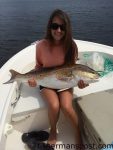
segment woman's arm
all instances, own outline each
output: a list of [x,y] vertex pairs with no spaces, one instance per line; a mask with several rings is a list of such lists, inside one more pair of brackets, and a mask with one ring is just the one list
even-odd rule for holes
[[[41,52],[40,45],[38,43],[36,46],[36,63],[35,67],[32,71],[38,70],[38,69],[42,67],[41,58]],[[32,78],[28,80],[28,82],[29,86],[34,87],[38,86],[37,85],[35,78]]]

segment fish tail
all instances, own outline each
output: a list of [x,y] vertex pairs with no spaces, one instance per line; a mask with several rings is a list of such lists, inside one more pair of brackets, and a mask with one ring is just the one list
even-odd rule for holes
[[21,74],[20,73],[12,69],[8,71],[11,73],[11,77],[10,80],[9,80],[6,82],[2,84],[8,84],[14,82],[15,79],[17,75]]

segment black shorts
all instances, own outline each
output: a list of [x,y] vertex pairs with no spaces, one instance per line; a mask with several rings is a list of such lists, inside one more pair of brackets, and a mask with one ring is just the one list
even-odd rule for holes
[[46,87],[40,85],[39,87],[40,91]]
[[[48,88],[46,87],[45,87],[41,85],[39,87],[40,92],[41,91],[45,88]],[[60,89],[54,89],[56,91]]]
[[[57,92],[64,91],[70,88],[65,88],[67,89],[53,89]],[[39,88],[40,92],[41,91],[45,88],[47,87],[45,87],[40,85]]]

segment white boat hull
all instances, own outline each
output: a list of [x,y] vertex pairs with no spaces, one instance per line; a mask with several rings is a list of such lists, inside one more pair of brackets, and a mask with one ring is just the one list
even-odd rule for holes
[[[40,96],[39,90],[37,93],[37,89],[28,87],[29,86],[25,85],[16,82],[6,85],[1,84],[6,81],[10,78],[10,75],[9,70],[12,69],[16,70],[19,72],[25,73],[35,67],[35,50],[36,44],[34,44],[24,49],[10,59],[0,70],[0,108],[1,106],[0,113],[0,144],[1,150],[15,150],[15,144],[12,148],[10,144],[8,143],[12,142],[15,138],[17,134],[18,136],[16,142],[20,144],[16,147],[22,150],[26,149],[25,148],[25,145],[21,142],[20,138],[22,133],[25,132],[31,131],[36,129],[38,130],[42,130],[46,129],[50,126],[49,125],[47,117],[47,108],[45,103]],[[80,89],[77,87],[74,88],[74,98],[84,96],[89,94],[107,90],[113,89],[113,71],[100,79],[99,82],[93,83],[89,86],[84,89]],[[108,57],[113,63],[113,47],[103,45],[90,42],[76,40],[77,45],[79,50],[79,56],[82,60],[84,52],[85,53],[92,53],[96,52],[101,53],[104,55],[102,56]],[[63,125],[65,125],[66,120],[62,117],[61,116],[60,122],[63,122]],[[59,138],[59,142],[63,143],[63,139],[60,134]],[[59,132],[63,133],[62,132],[59,127]],[[30,89],[31,93],[29,94],[28,90],[29,91]],[[69,139],[73,139],[73,136]]]

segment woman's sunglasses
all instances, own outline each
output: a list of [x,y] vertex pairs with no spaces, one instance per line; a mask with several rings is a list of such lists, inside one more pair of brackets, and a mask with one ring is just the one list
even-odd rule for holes
[[52,23],[50,26],[51,29],[56,30],[59,28],[61,29],[59,30],[65,31],[65,26],[66,25],[62,24],[61,25],[56,23]]

